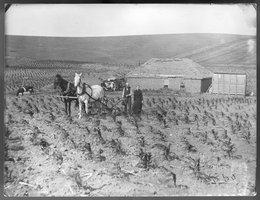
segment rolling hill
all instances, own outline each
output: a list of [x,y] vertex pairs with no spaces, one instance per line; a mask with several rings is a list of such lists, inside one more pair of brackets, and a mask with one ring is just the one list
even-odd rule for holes
[[74,38],[52,37],[20,36],[6,36],[6,52],[7,64],[13,63],[10,61],[19,59],[23,61],[34,60],[56,60],[80,62],[90,62],[101,63],[138,65],[136,64],[143,63],[153,57],[165,58],[170,57],[185,57],[190,58],[199,63],[205,65],[227,64],[251,66],[256,66],[256,36],[231,35],[225,34],[167,34],[165,35],[153,35],[131,36],[103,37],[84,37]]

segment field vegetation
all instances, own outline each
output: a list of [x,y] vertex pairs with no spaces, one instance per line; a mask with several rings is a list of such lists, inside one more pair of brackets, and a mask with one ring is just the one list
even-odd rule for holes
[[[256,151],[256,97],[230,95],[190,94],[184,92],[167,90],[144,90],[144,100],[142,120],[125,114],[121,102],[121,92],[106,92],[109,107],[114,106],[113,112],[105,108],[102,114],[98,114],[94,104],[90,104],[90,115],[77,119],[78,108],[72,105],[72,117],[66,117],[63,103],[53,88],[54,76],[59,73],[72,83],[75,72],[83,72],[83,81],[89,84],[100,84],[102,80],[114,76],[123,76],[137,66],[152,57],[167,57],[182,56],[189,57],[215,71],[224,70],[242,70],[248,74],[247,83],[248,91],[256,91],[255,57],[246,48],[247,40],[256,38],[249,36],[217,35],[212,34],[200,35],[185,34],[179,35],[130,37],[92,38],[79,39],[67,38],[54,39],[50,38],[7,36],[7,56],[5,72],[5,117],[4,196],[152,196],[241,195],[255,195]],[[23,85],[34,85],[36,93],[29,95],[15,96],[16,90]]]
[[[253,195],[255,185],[256,153],[256,99],[251,97],[208,95],[195,95],[165,91],[144,91],[144,107],[141,121],[123,113],[123,108],[121,104],[115,104],[120,100],[121,92],[107,93],[109,107],[116,105],[113,112],[106,111],[101,115],[97,115],[95,107],[91,107],[91,114],[78,121],[77,116],[78,109],[72,106],[72,117],[66,117],[64,113],[64,106],[59,97],[52,96],[55,92],[51,81],[54,73],[68,74],[72,71],[54,71],[47,72],[43,81],[46,85],[42,87],[42,82],[32,82],[41,88],[36,94],[16,97],[11,93],[6,93],[6,101],[5,122],[6,126],[5,141],[5,196],[125,196],[203,195]],[[27,75],[33,72],[37,81],[37,71],[22,71]]]

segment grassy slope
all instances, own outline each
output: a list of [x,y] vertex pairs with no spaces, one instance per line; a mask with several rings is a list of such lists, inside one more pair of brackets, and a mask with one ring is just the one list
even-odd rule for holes
[[250,64],[255,65],[256,61],[255,50],[248,52],[247,41],[250,39],[256,40],[255,36],[246,36],[219,34],[171,34],[167,35],[157,35],[135,36],[107,37],[69,38],[39,37],[11,36],[6,36],[7,48],[7,56],[14,57],[24,57],[39,60],[65,60],[104,63],[118,63],[137,64],[139,61],[144,62],[153,57],[186,57],[191,58],[200,63],[207,64],[231,64]]

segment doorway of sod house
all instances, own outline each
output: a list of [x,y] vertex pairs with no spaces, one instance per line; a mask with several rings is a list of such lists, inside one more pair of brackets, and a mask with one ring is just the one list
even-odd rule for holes
[[169,88],[169,79],[167,78],[168,79],[164,79],[163,84],[164,89],[165,88]]

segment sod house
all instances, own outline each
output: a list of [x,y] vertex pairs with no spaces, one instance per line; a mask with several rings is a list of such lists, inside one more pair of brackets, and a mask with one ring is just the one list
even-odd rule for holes
[[207,91],[212,82],[213,73],[200,65],[194,62],[190,59],[184,58],[181,59],[177,58],[173,59],[169,58],[165,59],[157,58],[153,58],[148,61],[139,67],[127,74],[126,78],[131,87],[134,88],[138,85],[140,85],[142,89],[158,89],[167,88],[175,90],[184,90],[191,93],[202,93]]

